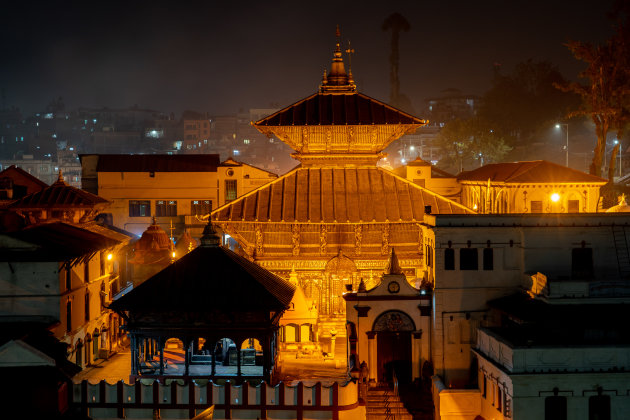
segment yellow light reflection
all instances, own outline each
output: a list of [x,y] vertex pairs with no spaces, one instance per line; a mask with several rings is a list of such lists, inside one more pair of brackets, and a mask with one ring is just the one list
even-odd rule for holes
[[551,194],[550,198],[552,202],[558,202],[560,199],[560,195],[558,193],[555,193]]

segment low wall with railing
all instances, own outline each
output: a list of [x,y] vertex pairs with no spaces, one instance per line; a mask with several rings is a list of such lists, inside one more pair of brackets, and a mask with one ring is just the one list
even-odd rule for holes
[[357,385],[352,382],[342,385],[335,383],[328,387],[318,382],[312,386],[306,386],[300,381],[294,387],[281,383],[275,386],[270,386],[264,383],[255,386],[245,382],[241,385],[233,385],[228,381],[222,386],[206,380],[195,380],[187,382],[183,380],[168,380],[163,384],[158,381],[141,380],[131,384],[127,384],[121,381],[113,384],[104,381],[94,384],[84,381],[73,385],[72,404],[85,414],[96,420],[123,418],[153,418],[157,414],[164,419],[189,419],[212,405],[215,405],[214,419],[264,419],[345,420],[365,418],[365,407],[358,404],[358,394]]

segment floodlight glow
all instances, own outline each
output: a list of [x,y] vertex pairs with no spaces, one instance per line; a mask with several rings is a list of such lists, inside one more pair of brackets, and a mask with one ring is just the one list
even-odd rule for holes
[[111,253],[107,255],[107,260],[110,261],[113,259],[113,253],[112,255]]
[[558,193],[555,193],[551,194],[550,198],[552,202],[558,202],[560,199],[560,195]]

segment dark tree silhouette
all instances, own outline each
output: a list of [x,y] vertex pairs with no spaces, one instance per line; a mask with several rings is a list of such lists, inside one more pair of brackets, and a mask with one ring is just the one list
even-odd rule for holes
[[407,32],[411,28],[408,22],[400,13],[394,13],[386,18],[382,25],[382,31],[392,31],[390,58],[390,86],[391,90],[390,95],[390,103],[395,106],[400,106],[401,99],[400,90],[400,83],[398,73],[400,53],[399,52],[399,35],[402,31]]

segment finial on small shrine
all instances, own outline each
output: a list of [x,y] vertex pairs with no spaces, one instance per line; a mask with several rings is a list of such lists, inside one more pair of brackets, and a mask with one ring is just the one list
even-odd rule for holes
[[360,280],[360,282],[358,287],[358,291],[359,293],[363,293],[367,292],[367,289],[364,281],[362,277]]
[[62,171],[61,167],[60,169],[59,167],[58,176],[58,177],[54,185],[60,185],[58,184],[66,185]]
[[200,237],[201,243],[201,247],[217,247],[221,244],[221,239],[219,235],[214,228],[212,224],[211,218],[209,216],[208,220],[208,224],[204,228],[201,238]]
[[299,285],[298,284],[298,276],[295,270],[295,268],[293,265],[289,276],[289,282],[295,286]]
[[385,272],[385,274],[401,274],[403,273],[396,255],[394,248],[392,248],[390,254],[388,263]]

